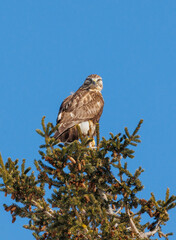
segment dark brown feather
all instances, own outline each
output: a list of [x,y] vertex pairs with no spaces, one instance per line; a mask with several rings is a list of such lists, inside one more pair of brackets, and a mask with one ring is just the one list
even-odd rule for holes
[[76,125],[83,122],[91,120],[94,124],[98,122],[102,113],[104,104],[104,101],[102,95],[99,91],[95,90],[91,90],[80,88],[75,92],[75,93],[69,96],[65,99],[61,105],[58,116],[57,121],[60,124],[58,130],[55,134],[54,136],[57,140],[59,138],[61,142],[66,142],[64,141],[70,142],[78,138],[78,135]]

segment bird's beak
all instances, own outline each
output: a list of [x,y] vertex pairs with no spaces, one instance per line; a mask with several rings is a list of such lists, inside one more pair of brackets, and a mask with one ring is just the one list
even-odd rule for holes
[[93,85],[96,85],[96,81],[94,80],[92,80]]

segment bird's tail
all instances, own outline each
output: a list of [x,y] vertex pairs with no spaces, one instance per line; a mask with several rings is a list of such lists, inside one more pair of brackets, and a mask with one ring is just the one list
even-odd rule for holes
[[60,132],[58,131],[56,131],[53,137],[57,140],[59,140],[60,134]]

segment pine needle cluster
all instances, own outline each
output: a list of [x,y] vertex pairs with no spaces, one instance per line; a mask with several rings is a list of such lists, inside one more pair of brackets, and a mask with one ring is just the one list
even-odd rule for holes
[[[140,166],[133,174],[128,170],[127,160],[134,158],[134,149],[141,141],[138,132],[143,121],[141,120],[131,135],[126,127],[123,134],[111,135],[107,141],[104,137],[100,142],[99,133],[99,125],[97,125],[97,146],[93,148],[89,146],[93,139],[87,137],[83,138],[80,132],[80,140],[66,145],[57,142],[52,136],[56,128],[51,123],[45,124],[43,117],[42,120],[42,130],[36,130],[44,139],[44,144],[40,146],[39,152],[41,156],[40,160],[35,160],[36,173],[32,172],[30,167],[25,168],[25,159],[20,167],[18,160],[13,161],[9,158],[5,164],[0,155],[0,177],[1,179],[0,190],[4,192],[5,196],[10,195],[13,202],[10,206],[4,205],[5,210],[11,213],[12,217],[12,222],[15,222],[17,216],[30,219],[28,223],[24,228],[31,230],[36,240],[59,240],[72,239],[76,240],[80,239],[87,240],[106,239],[115,240],[149,239],[153,236],[166,239],[173,233],[162,233],[162,227],[169,219],[168,211],[176,206],[176,196],[170,196],[169,189],[166,192],[166,196],[164,200],[156,200],[153,192],[149,200],[139,198],[138,194],[144,187],[140,180],[140,176],[143,170]],[[142,218],[146,219],[146,214],[150,220],[143,224],[141,222]]]

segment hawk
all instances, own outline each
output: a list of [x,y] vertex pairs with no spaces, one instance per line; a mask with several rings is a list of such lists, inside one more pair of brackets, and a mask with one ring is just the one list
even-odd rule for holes
[[55,139],[60,140],[60,142],[71,142],[78,139],[78,130],[77,125],[79,125],[82,135],[92,137],[95,135],[96,129],[96,123],[98,123],[101,116],[103,110],[104,102],[101,92],[103,85],[102,78],[96,74],[93,74],[88,76],[81,87],[77,91],[66,98],[61,104],[56,123],[59,124],[58,128],[54,136]]

